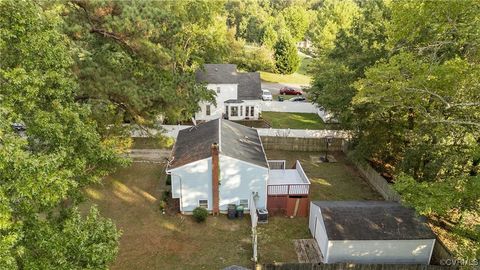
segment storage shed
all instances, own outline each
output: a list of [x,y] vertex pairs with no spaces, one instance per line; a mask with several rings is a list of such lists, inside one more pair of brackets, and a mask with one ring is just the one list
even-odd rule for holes
[[316,240],[322,253],[325,263],[337,263],[344,262],[374,264],[429,264],[435,242],[435,235],[413,209],[407,208],[396,202],[380,201],[313,201],[310,206],[309,229]]

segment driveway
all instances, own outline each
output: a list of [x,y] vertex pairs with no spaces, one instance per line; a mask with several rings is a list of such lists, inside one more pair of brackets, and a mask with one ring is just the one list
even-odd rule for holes
[[305,85],[288,83],[276,83],[266,82],[262,82],[261,84],[261,88],[264,89],[269,90],[272,94],[273,95],[278,95],[280,91],[280,89],[286,86],[291,87],[295,89],[300,90],[305,87],[309,87],[309,85]]

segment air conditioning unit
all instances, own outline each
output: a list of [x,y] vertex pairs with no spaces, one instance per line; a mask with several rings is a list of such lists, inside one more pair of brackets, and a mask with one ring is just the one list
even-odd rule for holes
[[258,223],[268,223],[268,210],[266,209],[257,209]]

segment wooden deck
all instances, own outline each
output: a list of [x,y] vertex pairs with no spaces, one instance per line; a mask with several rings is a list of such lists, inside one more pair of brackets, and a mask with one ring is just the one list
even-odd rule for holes
[[319,263],[323,262],[323,257],[317,243],[315,239],[296,239],[298,240],[293,240],[294,242],[295,251],[296,251],[299,263]]

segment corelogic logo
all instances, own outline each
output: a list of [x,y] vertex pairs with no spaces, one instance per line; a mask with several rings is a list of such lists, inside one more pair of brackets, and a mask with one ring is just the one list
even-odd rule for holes
[[480,264],[480,259],[463,259],[459,258],[461,259],[442,259],[440,262],[441,265],[450,266],[479,266]]

